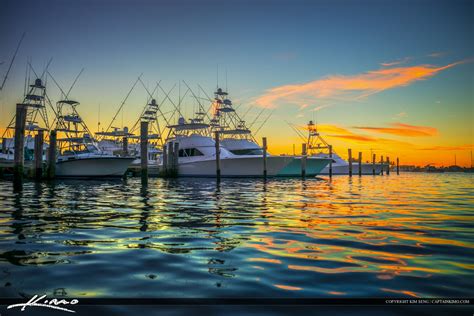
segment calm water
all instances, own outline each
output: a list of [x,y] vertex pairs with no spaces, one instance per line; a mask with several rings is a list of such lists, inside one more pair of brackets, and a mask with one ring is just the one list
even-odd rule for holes
[[474,297],[474,176],[467,174],[403,174],[398,176],[335,177],[332,181],[311,179],[304,181],[299,179],[273,180],[224,179],[219,185],[213,179],[152,179],[144,186],[138,178],[112,181],[57,181],[53,183],[25,183],[22,191],[14,192],[11,181],[0,181],[0,295],[11,297],[38,294],[97,297],[395,297]]

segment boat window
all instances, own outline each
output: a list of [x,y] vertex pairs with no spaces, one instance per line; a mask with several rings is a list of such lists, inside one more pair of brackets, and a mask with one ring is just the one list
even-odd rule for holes
[[205,155],[202,152],[195,148],[188,148],[186,149],[180,149],[178,153],[178,156],[181,157],[201,156]]
[[232,153],[236,155],[263,155],[263,150],[259,148],[254,148],[250,149],[245,149],[231,150]]

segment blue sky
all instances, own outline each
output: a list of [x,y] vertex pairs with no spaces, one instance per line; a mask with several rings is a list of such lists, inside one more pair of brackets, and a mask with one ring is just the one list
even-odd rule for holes
[[[377,70],[385,63],[407,59],[404,65],[424,65],[443,66],[474,57],[473,1],[467,1],[183,1],[19,1],[3,0],[0,16],[0,61],[6,61],[0,67],[0,75],[4,75],[14,49],[23,32],[27,33],[5,89],[0,97],[2,127],[13,110],[13,104],[19,101],[23,85],[26,58],[30,57],[37,69],[41,69],[52,56],[53,60],[50,70],[64,86],[68,86],[82,67],[86,70],[71,95],[82,103],[91,125],[95,125],[98,103],[104,116],[113,113],[137,76],[144,72],[144,81],[151,85],[160,78],[168,89],[183,78],[193,85],[200,84],[211,94],[216,84],[216,64],[220,67],[220,81],[223,86],[226,68],[229,89],[234,98],[248,106],[269,89],[290,84],[300,84],[334,75],[351,76]],[[469,144],[469,137],[458,143],[451,139],[458,133],[470,135],[472,141],[473,71],[472,63],[467,62],[405,86],[396,87],[361,100],[340,100],[315,114],[319,122],[341,126],[390,124],[396,114],[405,112],[404,123],[434,127],[442,131],[438,136],[422,141],[430,144],[451,142],[453,146]],[[315,100],[304,112],[291,105],[279,104],[271,121],[261,131],[278,139],[294,137],[290,129],[280,130],[284,118],[301,125],[314,115],[312,109],[323,101]],[[137,89],[125,109],[126,117],[134,117],[135,107],[141,107],[147,94],[142,90]],[[50,92],[54,100],[60,95],[52,86]],[[249,119],[259,111],[252,110]]]

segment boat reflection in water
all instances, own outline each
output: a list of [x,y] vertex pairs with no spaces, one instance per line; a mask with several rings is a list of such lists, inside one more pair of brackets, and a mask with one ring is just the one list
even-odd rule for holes
[[41,183],[25,182],[22,190],[12,191],[11,182],[0,181],[0,235],[0,272],[2,293],[7,297],[44,293],[50,296],[91,297],[395,297],[449,297],[472,296],[474,245],[471,215],[474,202],[471,192],[472,174],[413,174],[405,173],[397,177],[335,177],[332,181],[289,179],[222,179],[219,183],[212,179],[180,178],[167,180],[155,178],[141,184],[139,179],[96,181],[65,180]]

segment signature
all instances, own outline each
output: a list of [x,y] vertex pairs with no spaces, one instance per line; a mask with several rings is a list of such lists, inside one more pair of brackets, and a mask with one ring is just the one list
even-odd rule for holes
[[80,302],[76,299],[72,299],[70,302],[64,299],[59,300],[55,298],[50,300],[45,299],[46,295],[41,296],[35,295],[26,303],[13,304],[8,306],[7,309],[9,309],[17,307],[21,307],[22,313],[27,307],[32,306],[49,308],[66,312],[75,313],[75,311],[67,308],[58,306],[59,305],[74,305]]

